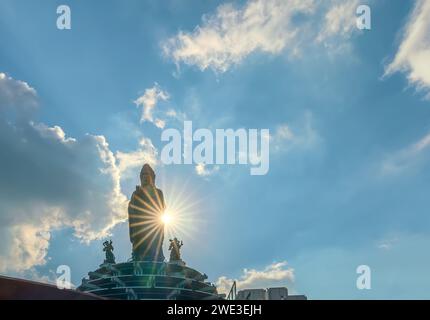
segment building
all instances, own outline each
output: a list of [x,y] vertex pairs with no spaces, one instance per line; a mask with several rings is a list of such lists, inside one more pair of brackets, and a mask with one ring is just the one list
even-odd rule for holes
[[289,295],[287,287],[273,287],[275,288],[259,289],[245,289],[238,292],[236,296],[236,300],[307,300],[307,297],[304,295]]

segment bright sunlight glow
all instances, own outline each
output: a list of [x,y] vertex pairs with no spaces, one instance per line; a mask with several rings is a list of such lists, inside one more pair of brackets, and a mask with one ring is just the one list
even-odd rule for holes
[[172,217],[169,213],[165,212],[161,217],[161,221],[166,225],[170,224],[171,222],[172,224]]

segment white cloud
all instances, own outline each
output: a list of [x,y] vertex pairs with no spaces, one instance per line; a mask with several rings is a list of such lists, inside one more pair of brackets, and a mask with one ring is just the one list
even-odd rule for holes
[[394,245],[398,245],[399,239],[397,236],[395,237],[391,237],[382,239],[382,240],[377,243],[377,248],[385,251],[393,249]]
[[214,166],[211,168],[209,168],[206,164],[200,163],[195,166],[195,170],[198,176],[207,177],[219,171],[219,166]]
[[384,175],[390,175],[402,173],[409,169],[415,168],[420,165],[423,161],[429,157],[430,145],[430,133],[429,133],[416,142],[403,149],[396,152],[387,156],[383,162],[381,168],[381,173]]
[[311,112],[307,111],[304,116],[303,120],[299,121],[299,124],[294,125],[294,129],[293,127],[287,123],[280,124],[270,136],[271,150],[278,152],[283,152],[288,151],[293,148],[301,148],[303,149],[310,148],[318,144],[321,140],[320,136],[314,127],[313,120],[313,116]]
[[358,4],[358,0],[333,0],[320,2],[312,0],[249,0],[241,7],[230,4],[224,4],[219,6],[214,14],[204,15],[202,19],[202,23],[191,32],[181,31],[163,43],[162,47],[164,55],[172,60],[178,65],[182,63],[196,66],[201,70],[211,69],[221,73],[242,62],[246,57],[255,52],[259,52],[277,55],[286,52],[295,57],[300,55],[303,47],[313,42],[332,48],[344,47],[345,41],[356,31],[356,11]]
[[294,46],[293,41],[296,37],[299,30],[294,26],[293,19],[297,14],[308,14],[312,12],[315,6],[313,0],[292,0],[288,2],[280,0],[250,0],[243,7],[237,8],[231,4],[224,4],[218,7],[215,14],[204,16],[202,26],[198,26],[191,32],[180,31],[177,35],[164,43],[163,50],[166,56],[171,57],[177,65],[182,62],[188,64],[197,66],[202,70],[210,68],[218,72],[225,72],[233,65],[240,63],[243,59],[253,52],[258,51],[273,54],[278,54],[288,46]]
[[163,129],[165,127],[166,123],[167,122],[161,119],[155,119],[154,124],[157,127],[161,129]]
[[[22,271],[45,263],[51,231],[58,228],[71,227],[77,238],[86,242],[107,236],[114,226],[127,218],[126,204],[127,199],[120,189],[120,170],[116,164],[116,160],[104,137],[88,134],[79,139],[67,137],[63,129],[58,126],[50,127],[42,123],[36,123],[29,121],[14,121],[14,117],[10,118],[7,112],[0,115],[0,147],[2,154],[0,161],[0,271]],[[0,101],[19,101],[23,86],[16,86],[17,99],[13,98],[13,89],[8,89],[6,98],[1,96],[5,91],[0,88]],[[24,112],[27,108],[11,104],[16,113]],[[9,78],[8,82],[23,83]],[[32,96],[36,95],[32,88]]]
[[396,72],[404,72],[410,84],[415,85],[417,89],[426,92],[426,97],[430,99],[430,38],[430,2],[425,0],[416,0],[414,9],[405,26],[402,40],[393,61],[386,67],[385,75],[390,75]]
[[356,10],[359,5],[359,1],[357,0],[343,1],[345,0],[335,0],[330,2],[329,3],[329,8],[327,12],[324,17],[323,25],[322,29],[318,35],[317,40],[319,42],[324,42],[329,40],[333,38],[348,38],[359,29],[356,26],[356,22],[357,18],[356,14]]
[[138,149],[134,151],[130,152],[123,152],[119,151],[115,154],[118,164],[118,168],[120,172],[122,178],[127,178],[133,170],[142,166],[142,164],[147,163],[154,167],[158,164],[157,155],[158,157],[158,151],[149,138],[141,138]]
[[[260,288],[279,287],[284,286],[288,287],[288,285],[294,282],[294,269],[287,267],[288,263],[284,261],[271,264],[267,266],[262,270],[250,269],[244,269],[242,274],[239,279],[236,280],[236,285],[238,290]],[[219,292],[228,294],[234,280],[224,276],[222,276],[217,279],[216,285]]]
[[170,99],[170,94],[166,91],[161,89],[161,88],[156,82],[153,87],[146,89],[143,95],[138,98],[134,101],[137,107],[141,108],[142,112],[140,121],[141,123],[146,121],[151,123],[159,129],[163,129],[169,122],[170,126],[173,123],[178,124],[178,123],[182,124],[183,121],[187,120],[187,115],[182,111],[173,109],[168,103],[160,104],[159,102],[163,101],[165,102]]
[[50,234],[50,229],[49,225],[42,225],[28,224],[22,223],[24,224],[11,225],[13,226],[0,227],[2,244],[0,248],[0,271],[11,270],[12,267],[14,271],[20,271],[28,269],[36,265],[42,265],[47,261],[45,260],[49,246]]
[[183,112],[172,109],[170,109],[165,112],[165,116],[169,118],[177,121],[178,122],[182,123],[188,119],[186,114]]
[[0,73],[0,111],[7,109],[19,109],[20,113],[31,111],[38,106],[37,99],[37,94],[34,88],[30,86],[25,82],[14,79],[8,76],[4,73]]
[[134,101],[137,107],[142,107],[141,122],[147,121],[152,123],[160,128],[164,128],[165,124],[164,120],[158,118],[154,118],[154,112],[159,101],[166,101],[169,99],[169,95],[165,90],[164,92],[156,82],[153,87],[146,89],[143,95],[139,97]]
[[296,137],[287,123],[278,126],[273,134],[270,135],[271,144],[273,148],[273,150],[277,151],[284,150],[288,147],[292,145]]

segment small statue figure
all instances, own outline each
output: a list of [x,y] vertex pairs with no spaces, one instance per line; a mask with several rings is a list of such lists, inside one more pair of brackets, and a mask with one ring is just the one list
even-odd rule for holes
[[175,261],[181,261],[180,250],[180,249],[183,245],[183,242],[178,240],[176,237],[172,240],[173,239],[168,240],[170,241],[169,249],[168,249],[170,252],[170,262]]
[[103,247],[103,251],[105,251],[106,258],[104,261],[104,263],[115,264],[115,257],[113,253],[114,248],[112,244],[112,240],[108,241],[106,241],[103,243],[104,249]]

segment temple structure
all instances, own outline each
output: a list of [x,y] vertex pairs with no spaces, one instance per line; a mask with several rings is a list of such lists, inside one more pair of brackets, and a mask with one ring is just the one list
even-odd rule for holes
[[130,237],[132,245],[132,256],[129,261],[116,263],[112,241],[107,241],[103,243],[106,258],[97,270],[88,273],[88,278],[84,278],[78,290],[98,296],[110,299],[126,299],[130,300],[151,299],[178,299],[183,300],[216,299],[222,299],[223,296],[219,295],[214,284],[207,281],[207,276],[192,268],[188,267],[181,257],[180,250],[183,243],[176,238],[170,240],[170,258],[167,262],[163,253],[164,231],[164,226],[161,220],[165,207],[163,192],[155,186],[155,171],[146,163],[142,169],[140,175],[141,184],[137,186],[131,198],[128,209]]

